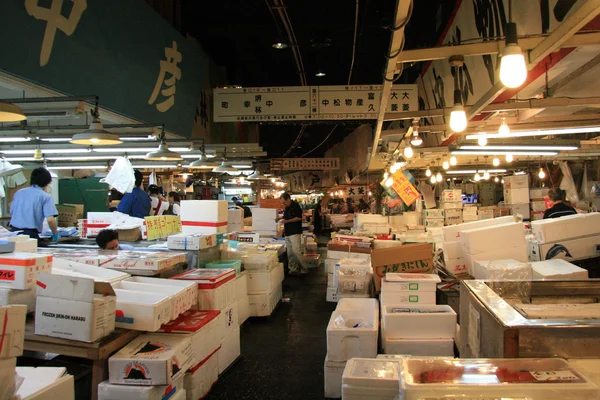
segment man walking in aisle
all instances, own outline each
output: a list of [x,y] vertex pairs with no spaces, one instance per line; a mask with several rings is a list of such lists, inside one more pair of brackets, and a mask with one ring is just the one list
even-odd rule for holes
[[301,251],[302,217],[303,213],[301,208],[297,202],[293,201],[288,193],[283,193],[280,198],[281,203],[285,207],[283,220],[286,246],[289,266],[289,274],[303,276],[308,274],[308,270],[303,264]]

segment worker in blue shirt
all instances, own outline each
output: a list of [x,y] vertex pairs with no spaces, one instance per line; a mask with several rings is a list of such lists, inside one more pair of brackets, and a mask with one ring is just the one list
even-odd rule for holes
[[143,180],[143,174],[138,170],[134,170],[135,180],[135,186],[131,193],[126,193],[118,205],[117,211],[129,215],[133,217],[142,218],[146,217],[150,215],[151,201],[150,197],[145,191],[140,188]]
[[52,180],[51,173],[46,169],[41,167],[33,170],[30,179],[30,187],[21,189],[15,193],[10,209],[11,217],[10,226],[12,231],[38,239],[43,230],[43,224],[45,218],[52,233],[52,242],[58,242],[58,232],[57,223],[55,217],[58,213],[52,197],[45,191]]

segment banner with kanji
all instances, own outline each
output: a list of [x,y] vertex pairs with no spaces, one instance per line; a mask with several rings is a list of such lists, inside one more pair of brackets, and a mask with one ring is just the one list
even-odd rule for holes
[[404,171],[398,171],[392,175],[393,183],[391,187],[398,195],[407,206],[412,205],[420,196],[420,194],[410,181],[408,177],[404,173]]

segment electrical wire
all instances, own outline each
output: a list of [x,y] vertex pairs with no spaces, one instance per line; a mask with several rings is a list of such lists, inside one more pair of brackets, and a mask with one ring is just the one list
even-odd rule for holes
[[337,124],[336,124],[325,138],[322,142],[306,153],[301,156],[300,158],[302,158],[316,150],[318,148],[326,142],[333,133],[338,126]]
[[359,0],[356,0],[355,17],[354,31],[353,42],[353,46],[351,62],[350,67],[348,79],[348,85],[350,85],[355,61],[355,57],[357,45],[358,20],[359,10]]
[[283,157],[285,157],[289,155],[299,143],[303,135],[307,125],[302,125],[300,130],[296,138],[292,144],[288,149],[282,156]]
[[300,75],[301,85],[303,86],[307,86],[307,80],[302,58],[294,31],[285,6],[282,0],[274,0],[274,4],[278,7],[278,12],[291,44],[297,69],[297,73]]

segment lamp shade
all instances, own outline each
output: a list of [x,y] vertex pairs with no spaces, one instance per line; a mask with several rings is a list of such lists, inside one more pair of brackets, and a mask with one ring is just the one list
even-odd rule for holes
[[98,146],[107,145],[114,145],[122,143],[118,135],[112,133],[104,129],[100,120],[95,118],[88,129],[80,133],[74,135],[70,142],[70,143],[84,145],[94,145]]
[[26,119],[26,117],[23,112],[21,108],[15,105],[10,103],[0,102],[0,122],[13,122],[22,121]]
[[169,150],[167,143],[163,141],[160,144],[157,150],[147,153],[144,159],[149,160],[163,161],[168,160],[173,160],[175,161],[183,159],[179,153]]
[[268,179],[268,177],[264,175],[259,171],[257,170],[246,178],[246,179],[251,180],[255,180]]
[[193,169],[212,169],[217,168],[218,164],[212,161],[207,160],[205,156],[201,155],[199,159],[194,161],[190,163],[187,167]]
[[227,165],[226,162],[227,161],[222,161],[221,165],[212,170],[214,171],[212,172],[225,173],[238,172],[238,169]]

